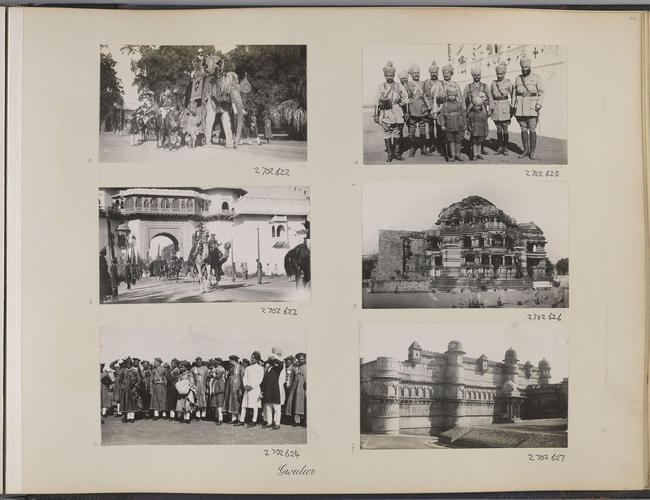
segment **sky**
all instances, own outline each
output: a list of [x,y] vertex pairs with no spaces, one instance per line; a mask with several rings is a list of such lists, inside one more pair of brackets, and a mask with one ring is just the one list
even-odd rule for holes
[[[184,326],[182,327],[120,327],[103,328],[101,332],[100,354],[101,362],[109,363],[116,359],[128,356],[134,356],[152,361],[154,357],[162,357],[165,362],[173,357],[183,355],[176,352],[182,348],[178,345],[190,332],[194,333],[202,346],[208,346],[209,352],[198,352],[205,359],[217,356],[225,358],[234,353],[242,358],[249,358],[253,350],[258,350],[264,355],[270,353],[273,347],[281,348],[285,356],[290,354],[294,355],[299,352],[306,352],[305,330],[300,327],[253,327],[231,326],[218,327]],[[186,350],[193,346],[184,346]]]
[[360,343],[360,356],[366,362],[374,360],[380,356],[394,357],[404,361],[408,356],[408,348],[413,341],[417,341],[424,350],[444,353],[451,339],[460,341],[468,357],[477,358],[484,353],[490,360],[499,362],[503,360],[507,349],[511,347],[516,350],[520,364],[529,360],[535,367],[542,358],[546,358],[551,366],[552,383],[558,383],[568,376],[568,327],[567,323],[545,324],[505,323],[482,323],[445,324],[441,323],[421,324],[363,324],[361,328]]
[[363,189],[363,254],[377,253],[378,247],[378,229],[384,229],[417,231],[431,228],[435,223],[441,210],[468,196],[475,195],[481,196],[491,202],[519,223],[533,222],[541,228],[547,240],[546,250],[548,258],[554,263],[561,258],[569,256],[568,241],[568,185],[564,182],[540,182],[536,183],[512,182],[465,182],[433,183],[422,182],[418,183],[365,183]]
[[[131,61],[139,58],[137,54],[127,55],[120,50],[124,45],[110,45],[100,50],[105,53],[110,53],[116,62],[116,71],[118,76],[121,80],[123,85],[125,106],[128,109],[133,109],[139,107],[138,96],[138,92],[137,87],[133,85],[133,81],[134,75],[131,70]],[[231,45],[214,45],[215,49],[225,53],[235,48],[235,44]]]

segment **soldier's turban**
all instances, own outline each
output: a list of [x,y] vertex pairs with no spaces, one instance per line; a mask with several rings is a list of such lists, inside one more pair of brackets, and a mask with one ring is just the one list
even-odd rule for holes
[[401,70],[398,75],[399,79],[406,79],[408,78],[408,74],[405,70]]
[[529,58],[525,56],[522,56],[520,60],[520,66],[529,65],[530,65],[531,62]]
[[472,75],[481,75],[481,67],[478,65],[473,65],[470,70]]
[[436,73],[440,70],[439,69],[436,62],[437,61],[433,61],[428,69],[429,73]]
[[279,357],[283,356],[282,355],[282,351],[280,348],[274,347],[273,347],[271,351],[273,354]]
[[446,64],[448,65],[443,66],[442,71],[445,72],[449,72],[453,74],[453,68],[450,64]]
[[392,61],[389,60],[383,68],[383,71],[384,75],[395,75],[396,70],[392,62]]
[[420,71],[420,67],[416,64],[413,62],[410,66],[408,71],[410,72],[408,73],[415,73],[415,72],[419,73]]
[[501,70],[505,71],[507,70],[507,66],[504,62],[500,62],[495,68],[496,71],[498,71],[499,69],[503,69]]

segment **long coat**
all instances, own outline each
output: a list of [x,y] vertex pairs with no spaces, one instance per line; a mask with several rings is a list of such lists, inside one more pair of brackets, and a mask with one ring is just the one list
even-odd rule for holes
[[170,411],[175,409],[176,403],[178,396],[175,386],[177,380],[178,372],[177,368],[172,369],[167,367],[166,371],[166,378],[167,382],[166,393],[166,409]]
[[150,408],[156,410],[167,410],[167,381],[166,370],[161,366],[159,366],[152,371],[151,388],[151,399]]
[[137,369],[132,367],[124,370],[122,375],[121,398],[123,411],[135,411],[139,410],[138,403],[139,400],[137,391],[140,377]]
[[99,257],[100,284],[100,290],[99,288],[100,298],[100,302],[103,302],[104,298],[108,295],[112,295],[112,288],[111,279],[109,274],[107,262],[105,256],[100,254]]
[[257,408],[261,407],[261,392],[260,385],[264,376],[264,368],[255,362],[246,368],[243,379],[243,385],[245,389],[248,386],[252,387],[248,390],[244,389],[244,393],[242,401],[242,407],[247,408]]
[[207,378],[209,373],[209,369],[204,365],[202,366],[196,366],[191,370],[195,380],[196,386],[196,403],[198,407],[205,408],[208,406],[207,401]]
[[239,413],[241,407],[240,404],[241,396],[243,391],[242,378],[242,368],[239,363],[235,363],[231,369],[227,380],[224,394],[225,400],[224,408],[226,412],[233,413]]
[[212,371],[211,376],[208,380],[209,406],[215,408],[222,408],[224,404],[224,394],[226,385],[225,374],[225,369],[221,366],[219,366]]
[[292,384],[288,395],[285,410],[285,414],[290,415],[298,414],[299,415],[306,415],[306,365],[301,365],[295,368]]
[[284,365],[282,361],[276,360],[267,363],[264,372],[264,376],[261,384],[261,388],[263,396],[263,404],[282,404],[284,390],[282,376]]
[[112,392],[110,388],[112,381],[110,376],[107,371],[101,371],[100,374],[101,400],[101,408],[109,408],[112,406],[113,396]]

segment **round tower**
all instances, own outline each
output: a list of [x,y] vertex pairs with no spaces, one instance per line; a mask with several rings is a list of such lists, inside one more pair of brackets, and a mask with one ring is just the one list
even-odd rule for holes
[[464,385],[464,376],[463,357],[465,353],[462,344],[458,341],[451,341],[445,354],[446,362],[444,379],[446,389],[448,426],[453,427],[460,424],[460,420],[464,415],[463,399]]
[[409,346],[408,351],[408,359],[410,362],[417,363],[421,360],[421,355],[422,349],[420,345],[415,341]]
[[504,365],[504,383],[508,381],[512,382],[516,387],[518,380],[518,360],[516,351],[511,347],[505,352]]
[[371,432],[383,434],[399,434],[400,427],[399,420],[400,412],[398,396],[400,379],[400,369],[401,363],[398,359],[390,357],[378,357],[375,366],[375,371],[372,383],[371,400],[368,409],[368,415],[370,419]]
[[538,364],[539,375],[538,378],[539,384],[544,385],[549,384],[551,379],[551,367],[548,361],[544,357]]

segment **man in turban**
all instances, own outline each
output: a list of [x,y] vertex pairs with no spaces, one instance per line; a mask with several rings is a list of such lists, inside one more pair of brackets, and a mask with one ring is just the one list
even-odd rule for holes
[[491,117],[494,122],[497,129],[497,150],[495,154],[499,154],[508,155],[508,144],[509,140],[508,127],[511,121],[511,103],[514,87],[511,81],[505,78],[507,67],[502,61],[495,67],[496,76],[496,80],[492,81],[490,87],[490,92],[493,102]]
[[261,407],[262,398],[260,385],[264,376],[264,369],[261,365],[261,355],[259,351],[255,351],[251,354],[250,365],[245,370],[243,378],[243,384],[244,392],[241,404],[241,408],[240,421],[238,425],[243,426],[245,422],[246,414],[248,409],[252,409],[253,413],[252,420],[247,427],[255,427],[257,423],[258,412]]
[[411,79],[407,84],[408,102],[408,120],[410,148],[409,157],[413,157],[418,149],[426,156],[431,155],[426,146],[426,126],[428,118],[433,107],[433,101],[425,92],[424,82],[420,80],[420,69],[417,64],[412,63],[409,69],[409,74]]
[[[436,104],[440,106],[447,101],[449,95],[450,95],[449,91],[452,90],[451,95],[456,95],[460,110],[463,115],[466,113],[466,108],[464,100],[462,97],[462,92],[458,83],[452,80],[454,72],[453,68],[449,63],[441,68],[442,70],[443,79],[441,82],[442,86],[436,95]],[[447,145],[445,153],[445,156],[449,161],[450,157],[450,152],[448,151],[449,145],[449,141],[447,141]],[[451,159],[460,154],[460,149],[455,152],[455,155],[451,155]]]
[[207,379],[209,372],[208,368],[205,365],[201,357],[196,357],[194,365],[191,371],[195,381],[196,387],[196,418],[206,419],[207,411]]
[[[480,65],[475,65],[471,67],[471,75],[473,81],[468,84],[463,95],[466,108],[469,108],[475,97],[479,97],[483,102],[483,106],[489,117],[493,106],[492,98],[488,86],[483,82],[481,82],[481,77],[482,73]],[[484,142],[481,142],[480,147],[479,154],[486,155]]]
[[442,84],[438,78],[439,70],[437,64],[434,60],[428,70],[431,78],[424,82],[424,93],[431,102],[432,106],[432,110],[427,118],[428,134],[427,149],[430,153],[437,149],[442,152],[445,143],[444,136],[436,118],[437,110],[435,95],[442,90]]
[[265,423],[264,427],[268,427],[272,425],[274,430],[280,429],[281,413],[281,406],[284,401],[285,396],[283,384],[285,376],[284,373],[284,364],[281,358],[283,352],[279,349],[274,347],[266,362],[264,369],[264,374],[261,386],[263,397],[264,419]]
[[515,117],[521,129],[521,133],[523,152],[519,157],[522,158],[527,156],[532,160],[536,159],[535,152],[537,139],[536,130],[538,124],[539,114],[543,104],[544,92],[542,85],[541,78],[531,70],[531,62],[525,55],[520,58],[521,74],[516,77],[514,85],[514,92],[512,98],[512,107],[515,108]]
[[378,86],[375,103],[374,118],[375,123],[381,125],[384,132],[384,138],[387,155],[386,162],[392,162],[392,159],[403,160],[398,144],[400,132],[405,123],[403,106],[408,105],[408,98],[406,90],[401,84],[395,81],[395,76],[396,70],[390,60],[383,69],[385,81]]
[[293,416],[295,426],[301,425],[301,420],[306,417],[306,353],[297,353],[296,357],[298,365],[295,369],[291,387],[287,399],[287,403],[285,409],[287,415]]

